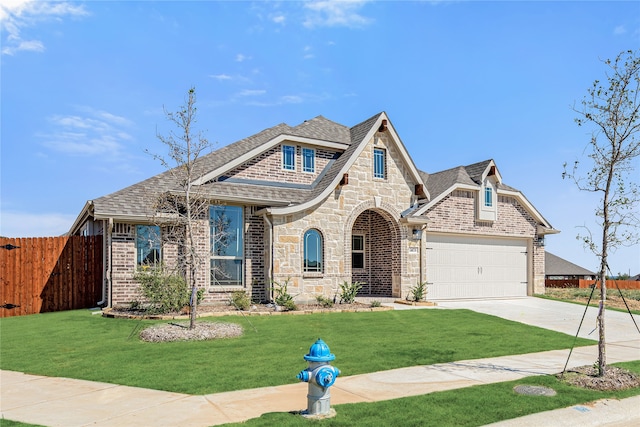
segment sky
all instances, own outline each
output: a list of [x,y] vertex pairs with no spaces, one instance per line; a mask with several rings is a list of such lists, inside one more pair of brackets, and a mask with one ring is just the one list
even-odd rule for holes
[[[600,196],[579,191],[571,181],[562,179],[563,164],[586,160],[590,129],[576,126],[573,105],[578,105],[595,79],[605,79],[606,68],[602,61],[626,50],[640,48],[640,2],[628,1],[340,1],[52,1],[0,0],[0,70],[1,116],[0,235],[9,237],[54,236],[66,233],[88,200],[101,197],[164,171],[162,164],[146,153],[163,154],[167,150],[157,137],[172,130],[164,113],[183,106],[189,88],[196,88],[197,126],[216,149],[283,122],[293,126],[319,115],[351,127],[384,110],[419,169],[430,173],[494,158],[505,184],[519,189],[560,234],[546,237],[546,250],[595,272],[598,259],[575,238],[579,233],[599,233],[594,213]],[[612,273],[640,274],[640,246],[619,248],[608,257]],[[628,178],[639,182],[640,166]]]

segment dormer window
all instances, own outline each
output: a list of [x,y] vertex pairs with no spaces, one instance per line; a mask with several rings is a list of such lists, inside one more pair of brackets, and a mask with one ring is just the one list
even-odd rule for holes
[[295,156],[296,150],[295,146],[287,145],[282,145],[282,169],[289,171],[295,171]]
[[485,188],[484,201],[484,206],[487,207],[492,207],[493,205],[493,192],[492,187],[488,186]]
[[373,174],[374,178],[382,179],[386,179],[386,153],[384,149],[374,148],[373,155]]
[[483,221],[497,221],[497,204],[495,199],[496,195],[496,185],[495,180],[491,177],[487,177],[484,181],[480,190],[478,193],[477,214],[477,219]]
[[302,168],[303,172],[311,173],[315,173],[315,150],[310,148],[302,148]]

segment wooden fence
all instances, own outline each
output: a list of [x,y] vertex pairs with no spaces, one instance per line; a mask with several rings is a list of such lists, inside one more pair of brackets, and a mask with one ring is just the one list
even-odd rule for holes
[[103,257],[102,236],[66,236],[62,237],[27,238],[0,238],[0,307],[0,318],[46,312],[95,307],[97,302],[102,299],[102,272]]
[[[583,279],[559,279],[557,280],[545,279],[545,287],[566,288],[587,288],[594,284],[595,280],[591,279],[587,280]],[[640,289],[640,281],[622,280],[607,280],[606,283],[607,289]]]

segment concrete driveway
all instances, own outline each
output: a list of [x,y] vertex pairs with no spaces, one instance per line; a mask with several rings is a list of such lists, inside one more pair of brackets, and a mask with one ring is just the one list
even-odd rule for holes
[[[578,331],[582,317],[585,312],[585,306],[571,303],[567,303],[533,297],[523,297],[521,298],[485,300],[472,300],[438,301],[438,307],[452,309],[467,309],[547,329],[553,330],[575,336]],[[607,310],[605,317],[605,339],[607,343],[620,343],[630,341],[640,341],[640,332],[636,327],[640,327],[640,316],[616,311]],[[597,307],[588,307],[580,331],[579,336],[583,338],[598,340],[597,321]]]

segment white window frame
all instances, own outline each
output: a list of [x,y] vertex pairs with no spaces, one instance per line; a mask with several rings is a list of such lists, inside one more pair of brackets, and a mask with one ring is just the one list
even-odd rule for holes
[[[303,147],[301,151],[302,153],[302,171],[305,173],[315,173],[315,156],[316,150],[312,148]],[[306,163],[310,158],[310,165]]]
[[[386,179],[386,150],[381,148],[373,148],[373,177],[377,179]],[[381,170],[378,169],[380,166]]]
[[[282,170],[289,171],[296,171],[296,147],[292,145],[287,145],[283,144],[281,148],[282,158]],[[287,164],[287,157],[291,154],[291,164]]]

